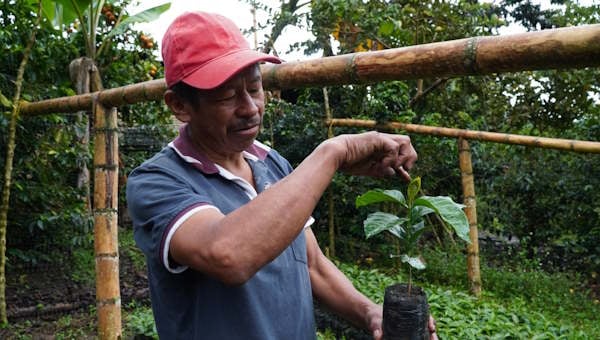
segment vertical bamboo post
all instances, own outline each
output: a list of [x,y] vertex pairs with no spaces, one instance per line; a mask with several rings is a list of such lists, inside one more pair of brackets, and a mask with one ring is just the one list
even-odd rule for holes
[[466,139],[458,138],[459,159],[459,163],[461,174],[463,193],[466,213],[470,228],[470,237],[471,243],[467,247],[468,252],[467,257],[467,273],[471,291],[478,298],[481,294],[482,285],[480,271],[478,236],[476,206],[476,199],[474,187],[474,179],[472,167],[470,146]]
[[[335,234],[334,211],[334,207],[333,190],[331,186],[328,190],[328,218],[329,252],[328,256],[333,258],[335,255]],[[326,87],[323,87],[324,102],[326,117],[327,122],[331,121],[332,116],[331,111],[329,104],[328,92]],[[332,127],[330,124],[328,127],[328,138],[333,138],[333,133]]]
[[[117,114],[116,108],[109,108],[94,100],[94,200],[93,198],[95,260],[96,270],[96,302],[98,318],[98,331],[99,339],[121,339],[121,303],[119,285],[118,225],[118,137]],[[102,87],[95,71],[94,83],[96,87]]]

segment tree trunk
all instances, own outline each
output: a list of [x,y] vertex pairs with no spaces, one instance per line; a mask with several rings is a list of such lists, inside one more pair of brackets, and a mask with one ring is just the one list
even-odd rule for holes
[[15,145],[16,145],[16,126],[19,115],[19,102],[22,88],[24,73],[32,48],[35,42],[35,37],[41,18],[41,0],[38,5],[37,19],[26,47],[24,51],[22,60],[18,69],[15,84],[16,88],[12,103],[13,108],[9,126],[9,132],[5,164],[4,181],[2,199],[2,203],[0,209],[0,323],[7,324],[6,297],[6,277],[5,273],[6,261],[6,238],[8,223],[8,217],[9,203]]
[[[85,205],[88,216],[91,216],[90,180],[90,175],[88,166],[89,152],[90,125],[88,111],[79,111],[76,116],[77,124],[83,127],[83,131],[78,131],[76,136],[81,148],[85,152],[79,165],[79,172],[77,182],[77,187],[83,190],[83,201]],[[90,93],[91,86],[90,83],[90,72],[92,72],[94,67],[94,61],[89,58],[83,57],[72,61],[69,66],[70,77],[75,86],[77,94],[83,94]]]

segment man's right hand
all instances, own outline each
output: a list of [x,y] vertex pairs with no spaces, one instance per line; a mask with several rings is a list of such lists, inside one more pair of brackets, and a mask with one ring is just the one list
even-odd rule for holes
[[339,150],[338,169],[344,172],[354,175],[362,175],[376,177],[383,177],[392,176],[396,174],[401,176],[404,180],[410,180],[410,176],[408,172],[413,166],[417,158],[417,154],[410,141],[409,136],[382,133],[376,132],[369,132],[365,133],[352,135],[341,135],[323,142],[335,145]]

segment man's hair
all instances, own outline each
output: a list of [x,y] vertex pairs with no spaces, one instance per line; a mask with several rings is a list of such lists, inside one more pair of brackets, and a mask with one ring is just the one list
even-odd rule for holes
[[195,108],[199,103],[199,96],[201,90],[194,87],[183,82],[184,81],[179,81],[170,88],[175,94],[177,96],[182,100],[191,105]]

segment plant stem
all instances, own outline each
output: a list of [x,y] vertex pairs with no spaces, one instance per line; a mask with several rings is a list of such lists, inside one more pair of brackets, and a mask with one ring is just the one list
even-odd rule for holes
[[9,125],[9,132],[5,164],[4,183],[2,199],[2,203],[0,209],[0,323],[7,324],[6,301],[6,277],[5,273],[6,259],[6,236],[8,224],[8,217],[10,190],[12,175],[13,163],[16,140],[16,125],[19,114],[19,104],[25,69],[34,44],[36,31],[40,24],[42,13],[41,11],[42,7],[41,1],[38,1],[38,8],[36,21],[32,29],[30,38],[24,51],[22,60],[18,69],[15,84],[16,88],[12,103],[13,109]]
[[408,294],[409,298],[411,296],[412,280],[412,266],[409,265],[409,272],[408,289]]

